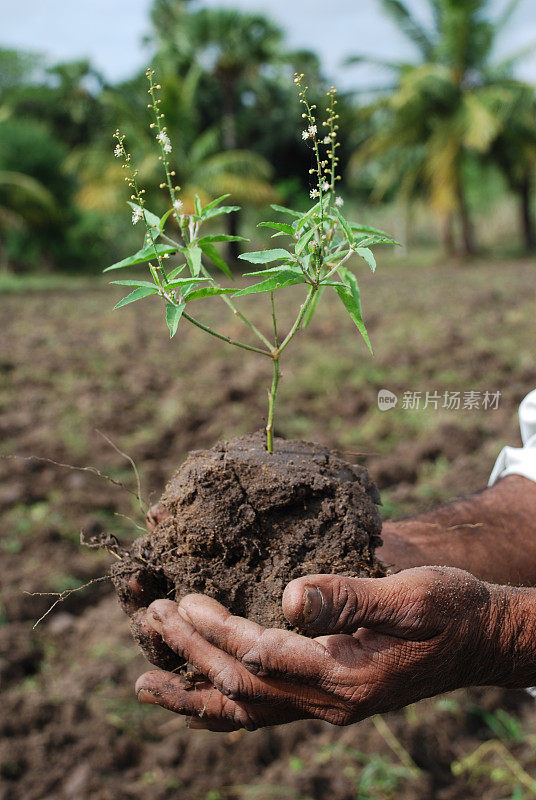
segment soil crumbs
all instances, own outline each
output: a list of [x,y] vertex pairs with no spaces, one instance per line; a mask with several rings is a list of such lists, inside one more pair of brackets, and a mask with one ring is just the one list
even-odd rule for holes
[[[104,581],[74,593],[33,629],[55,598],[23,592],[61,592],[106,574],[111,556],[79,547],[80,528],[89,536],[105,532],[134,541],[143,519],[135,497],[92,474],[57,468],[30,456],[97,467],[130,489],[136,488],[128,464],[94,430],[101,429],[136,460],[149,501],[158,498],[168,477],[190,450],[257,428],[264,412],[265,365],[214,346],[192,330],[183,331],[180,350],[167,342],[158,308],[151,306],[112,315],[109,287],[80,291],[67,289],[47,296],[0,296],[3,336],[0,342],[0,431],[3,455],[20,454],[30,460],[0,460],[1,553],[0,662],[2,709],[0,716],[0,800],[327,800],[503,800],[535,797],[536,709],[527,694],[490,689],[451,693],[383,717],[387,730],[375,719],[342,729],[311,721],[249,733],[222,735],[186,730],[183,720],[157,708],[139,705],[132,690],[135,679],[148,665],[137,650],[110,583]],[[356,356],[356,336],[329,301],[319,308],[314,335],[289,354],[281,387],[280,423],[287,438],[320,440],[347,460],[365,464],[382,492],[384,514],[410,513],[484,486],[499,448],[519,441],[516,415],[518,402],[536,383],[534,357],[534,265],[530,262],[478,263],[462,268],[444,263],[425,271],[402,264],[362,280],[367,318],[377,354],[375,362]],[[404,391],[501,391],[497,411],[429,409],[378,411],[376,397],[382,387],[403,396]]]

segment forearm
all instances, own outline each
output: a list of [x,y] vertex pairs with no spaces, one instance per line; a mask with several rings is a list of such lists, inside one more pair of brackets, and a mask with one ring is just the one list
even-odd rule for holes
[[378,551],[378,555],[385,565],[396,571],[416,566],[433,565],[452,566],[467,570],[479,578],[494,583],[521,586],[536,586],[536,483],[520,476],[509,476],[494,486],[480,493],[451,503],[421,515],[396,521],[385,521],[382,535],[385,543]]
[[496,632],[493,636],[492,647],[496,646],[496,656],[490,678],[486,683],[512,688],[522,688],[536,685],[536,589],[527,588],[495,587],[499,596],[503,597],[503,603],[499,602],[499,609]]

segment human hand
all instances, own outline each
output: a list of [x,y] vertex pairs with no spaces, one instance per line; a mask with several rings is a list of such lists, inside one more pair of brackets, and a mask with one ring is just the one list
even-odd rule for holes
[[176,674],[156,670],[143,674],[135,686],[140,701],[159,705],[189,717],[189,726],[219,731],[245,728],[250,730],[303,718],[317,718],[342,726],[370,716],[399,708],[426,697],[464,686],[507,682],[516,633],[510,589],[481,582],[465,571],[449,568],[421,567],[378,579],[359,579],[333,575],[311,575],[291,581],[283,594],[283,610],[289,622],[310,634],[320,634],[314,639],[286,630],[270,629],[231,614],[215,600],[202,595],[188,595],[178,604],[168,600],[156,600],[145,613],[144,625],[160,635],[165,644],[208,679],[189,691]]

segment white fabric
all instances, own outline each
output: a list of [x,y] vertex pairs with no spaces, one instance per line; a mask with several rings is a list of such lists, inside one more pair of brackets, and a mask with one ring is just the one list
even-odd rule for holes
[[[519,412],[520,431],[523,444],[523,448],[504,447],[497,459],[489,479],[489,487],[508,474],[519,474],[536,482],[536,390],[532,390],[524,399],[520,405]],[[536,700],[536,687],[527,687],[526,691]]]
[[499,480],[510,474],[517,474],[536,481],[536,390],[532,390],[524,399],[519,408],[519,417],[521,436],[523,444],[522,448],[504,447],[500,453],[490,476],[488,485],[491,486]]

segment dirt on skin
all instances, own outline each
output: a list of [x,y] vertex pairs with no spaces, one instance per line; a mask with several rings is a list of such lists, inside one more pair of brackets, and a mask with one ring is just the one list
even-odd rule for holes
[[281,610],[282,592],[289,581],[304,574],[335,573],[357,576],[380,576],[385,572],[374,556],[375,548],[381,544],[380,495],[365,467],[350,464],[325,447],[300,441],[286,441],[276,437],[273,454],[267,451],[263,431],[216,444],[211,450],[192,451],[168,483],[161,501],[167,515],[152,532],[134,541],[131,547],[112,568],[113,581],[124,606],[128,607],[131,600],[130,588],[132,577],[144,590],[144,602],[157,597],[179,598],[190,592],[202,592],[213,597],[236,613],[267,626],[289,627]]

